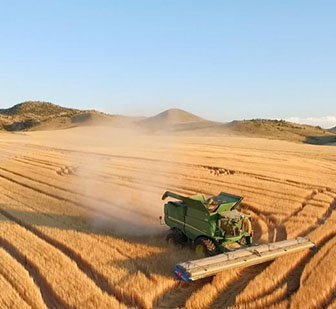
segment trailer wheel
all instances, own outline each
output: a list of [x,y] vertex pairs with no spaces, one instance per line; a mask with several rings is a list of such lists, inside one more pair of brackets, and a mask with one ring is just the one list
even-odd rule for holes
[[181,248],[183,245],[185,241],[185,237],[182,233],[175,229],[171,230],[170,231],[166,237],[166,242],[167,240],[168,245],[173,245]]
[[194,248],[197,256],[201,257],[208,256],[212,256],[217,254],[218,253],[218,249],[214,241],[208,238],[204,237],[199,237],[194,243]]

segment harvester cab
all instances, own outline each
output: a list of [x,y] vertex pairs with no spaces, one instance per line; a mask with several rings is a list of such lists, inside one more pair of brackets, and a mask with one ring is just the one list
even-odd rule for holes
[[226,246],[233,243],[238,243],[242,246],[249,246],[252,242],[252,227],[249,215],[240,212],[236,209],[244,198],[223,192],[218,195],[206,199],[202,194],[187,197],[167,191],[162,197],[163,200],[169,197],[173,198],[178,201],[170,201],[165,204],[164,209],[164,221],[171,229],[167,237],[167,241],[176,245],[182,246],[183,244],[187,244],[191,245],[199,256],[212,256],[227,251]]

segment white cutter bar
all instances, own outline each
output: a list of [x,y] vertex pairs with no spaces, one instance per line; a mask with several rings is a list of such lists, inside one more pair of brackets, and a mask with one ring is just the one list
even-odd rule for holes
[[307,239],[299,236],[298,238],[260,245],[256,245],[224,253],[219,254],[215,256],[186,262],[175,265],[174,274],[177,279],[186,281],[188,282],[197,280],[201,278],[212,276],[219,272],[230,269],[254,265],[269,261],[281,256],[296,252],[301,250],[314,247],[314,243]]

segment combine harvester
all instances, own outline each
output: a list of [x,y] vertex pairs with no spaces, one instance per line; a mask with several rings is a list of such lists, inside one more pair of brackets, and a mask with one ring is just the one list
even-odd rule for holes
[[[190,197],[186,197],[167,191],[162,197],[163,200],[169,197],[177,199],[179,201],[170,201],[164,205],[164,218],[165,222],[171,229],[166,239],[168,243],[180,246],[188,244],[195,249],[197,255],[203,258],[178,264],[175,267],[174,274],[177,279],[189,282],[214,275],[219,272],[230,269],[235,268],[254,265],[275,259],[277,257],[292,253],[315,246],[313,242],[301,237],[294,239],[259,245],[252,245],[252,239],[253,233],[250,216],[238,211],[237,208],[243,198],[238,196],[222,192],[218,195],[207,199],[202,195],[195,195]],[[239,249],[228,249],[229,245],[236,243],[240,245]]]

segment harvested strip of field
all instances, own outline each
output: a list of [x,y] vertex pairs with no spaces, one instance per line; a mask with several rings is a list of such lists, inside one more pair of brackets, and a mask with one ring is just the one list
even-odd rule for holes
[[58,250],[22,227],[10,221],[2,215],[0,215],[1,224],[0,229],[0,244],[12,255],[18,260],[23,260],[33,269],[39,270],[34,273],[35,279],[42,284],[40,287],[44,301],[48,307],[60,308],[75,307],[84,307],[84,303],[87,308],[95,308],[98,306],[117,308],[123,308],[123,306],[113,297],[103,293],[77,268],[76,264]]
[[[336,269],[335,261],[336,251],[336,234],[327,244],[323,246],[310,262],[306,266],[302,274],[301,279],[300,286],[305,287],[304,289],[300,289],[291,299],[291,307],[296,308],[300,307],[300,304],[305,303],[307,308],[313,308],[324,307],[334,296],[336,285],[336,275],[335,277]],[[320,292],[311,300],[311,294],[318,290],[320,288]]]
[[[32,308],[47,308],[42,298],[41,293],[39,289],[35,284],[32,278],[29,274],[27,270],[19,263],[7,252],[4,249],[0,248],[0,274],[13,288],[26,304],[26,306],[30,306]],[[0,295],[4,295],[1,292]]]
[[17,308],[17,309],[21,308],[25,309],[26,308],[30,308],[30,307],[20,296],[8,281],[1,275],[0,276],[0,290],[2,291],[0,294],[0,304],[1,308]]
[[187,309],[196,308],[202,309],[203,308],[209,308],[212,304],[214,300],[238,278],[241,271],[239,270],[229,270],[231,271],[219,273],[211,282],[206,284],[189,298],[186,302],[185,306]]

